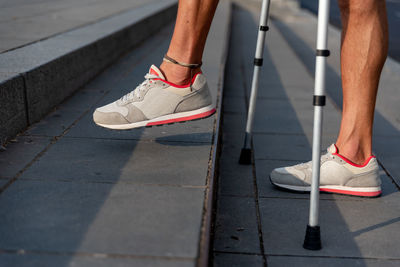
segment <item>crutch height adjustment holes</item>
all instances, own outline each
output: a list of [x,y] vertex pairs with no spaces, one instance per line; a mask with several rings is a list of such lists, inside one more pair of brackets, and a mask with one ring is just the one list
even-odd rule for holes
[[268,31],[269,29],[269,27],[267,26],[260,26],[260,31]]
[[329,57],[330,55],[330,50],[321,50],[317,49],[316,52],[316,56]]
[[263,64],[263,59],[261,58],[254,58],[254,65],[257,66],[262,66]]
[[313,105],[316,106],[325,106],[326,102],[326,97],[324,96],[314,95],[313,98]]

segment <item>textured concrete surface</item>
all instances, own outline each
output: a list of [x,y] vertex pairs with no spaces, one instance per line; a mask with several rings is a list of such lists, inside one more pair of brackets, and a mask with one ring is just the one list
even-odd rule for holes
[[[311,156],[312,126],[313,109],[312,104],[314,65],[314,54],[316,19],[310,13],[283,5],[272,5],[272,13],[274,20],[270,22],[270,30],[267,34],[263,68],[261,72],[253,139],[254,163],[249,166],[238,165],[238,159],[243,143],[247,104],[253,68],[252,61],[256,39],[259,10],[258,5],[238,0],[234,8],[231,44],[224,93],[223,118],[223,137],[218,182],[217,206],[214,228],[213,266],[397,266],[400,262],[398,233],[400,229],[399,206],[400,200],[398,166],[398,107],[395,103],[400,95],[396,92],[399,76],[393,61],[386,65],[382,77],[375,121],[374,150],[381,164],[382,197],[371,199],[321,193],[320,212],[320,221],[323,249],[319,251],[309,251],[302,248],[308,218],[309,195],[292,193],[279,190],[272,186],[267,177],[274,168],[291,165],[310,160]],[[334,142],[339,128],[341,101],[339,67],[339,33],[331,28],[329,38],[329,47],[332,51],[327,70],[328,100],[324,111],[323,148]]]
[[[212,152],[216,151],[215,134],[218,115],[199,121],[160,127],[138,129],[129,131],[113,131],[94,126],[91,116],[96,107],[113,101],[135,88],[143,79],[151,64],[159,64],[166,50],[173,27],[172,23],[163,26],[162,30],[136,48],[86,86],[66,100],[41,121],[33,125],[0,151],[0,234],[0,266],[93,266],[195,266],[199,262],[208,260],[208,250],[204,250],[209,235],[206,215],[211,214],[211,207],[206,201],[206,196],[211,194],[209,184],[213,173],[209,170],[215,163]],[[207,76],[214,103],[217,104],[225,62],[224,58],[229,30],[230,1],[221,1],[205,50],[203,71]]]
[[28,125],[28,120],[26,110],[26,101],[24,87],[24,82],[22,77],[15,74],[4,73],[6,74],[0,74],[0,141],[0,145],[4,143],[8,137],[13,135],[25,129]]
[[98,21],[125,11],[139,7],[152,1],[153,0],[117,0],[112,2],[104,0],[55,0],[51,1],[41,0],[34,1],[20,0],[2,1],[0,4],[0,34],[1,38],[0,47],[0,53],[17,48],[54,35]]
[[[60,29],[55,36],[0,54],[0,79],[0,92],[6,96],[1,101],[2,106],[1,121],[5,121],[0,126],[0,139],[3,143],[31,124],[38,121],[52,109],[79,88],[85,84],[106,67],[135,46],[156,32],[166,23],[172,21],[176,12],[176,1],[172,0],[144,2],[124,11],[113,16],[109,16],[103,19],[93,19],[93,23],[76,28],[72,27],[70,31],[64,32]],[[37,3],[38,7],[44,3]],[[19,104],[10,106],[14,102]]]

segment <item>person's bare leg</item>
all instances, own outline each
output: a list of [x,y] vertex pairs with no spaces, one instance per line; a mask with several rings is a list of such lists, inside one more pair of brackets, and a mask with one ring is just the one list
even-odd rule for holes
[[[196,64],[201,62],[206,40],[211,24],[218,2],[218,0],[179,0],[178,12],[174,31],[167,54],[170,57],[180,62],[187,63],[192,63]],[[167,62],[163,62],[160,67],[167,80],[178,85],[186,84],[190,81],[191,69]],[[199,72],[200,68],[192,70],[192,74]]]
[[387,56],[388,44],[388,31],[385,1],[377,0],[339,0],[339,4],[343,27],[341,49],[341,70],[343,93],[343,110],[340,131],[336,143],[339,153],[355,163],[362,164],[372,153],[372,137],[373,121],[377,90],[382,69]]

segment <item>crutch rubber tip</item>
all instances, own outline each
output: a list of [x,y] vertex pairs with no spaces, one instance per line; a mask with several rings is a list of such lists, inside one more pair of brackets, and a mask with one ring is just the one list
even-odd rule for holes
[[321,242],[320,231],[320,227],[318,226],[311,226],[307,225],[306,233],[304,242],[303,247],[304,248],[310,250],[320,250],[322,247]]
[[247,148],[242,148],[239,160],[239,164],[247,165],[251,164],[251,149]]

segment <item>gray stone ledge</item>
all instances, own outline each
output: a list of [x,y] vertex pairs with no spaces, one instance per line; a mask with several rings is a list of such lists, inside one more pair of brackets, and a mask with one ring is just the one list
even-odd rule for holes
[[144,40],[174,18],[176,13],[176,0],[164,0],[153,2],[126,12],[77,29],[66,32],[45,40],[14,50],[0,54],[0,144],[4,143],[33,123],[38,121],[53,108],[125,53]]

